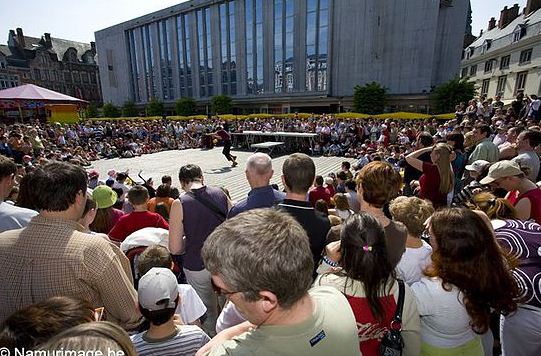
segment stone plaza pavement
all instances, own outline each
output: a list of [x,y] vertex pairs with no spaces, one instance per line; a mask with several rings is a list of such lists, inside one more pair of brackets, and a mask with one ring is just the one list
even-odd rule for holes
[[[143,170],[141,175],[146,179],[153,177],[155,189],[160,184],[162,175],[170,175],[173,179],[173,185],[179,187],[178,172],[181,166],[190,163],[199,165],[203,171],[205,184],[224,187],[229,190],[232,200],[236,201],[245,197],[250,189],[245,177],[245,163],[247,159],[253,152],[247,151],[232,150],[233,155],[237,155],[238,167],[232,168],[221,152],[223,147],[216,147],[210,150],[195,149],[167,151],[131,158],[119,158],[95,161],[89,169],[96,169],[100,174],[100,180],[106,180],[108,170],[124,171],[128,169],[130,177],[138,182],[142,181],[137,176],[139,170]],[[325,176],[329,173],[339,171],[341,162],[347,160],[353,164],[356,160],[342,157],[312,157],[316,166],[316,174]],[[287,159],[287,154],[273,158],[274,175],[271,182],[279,185],[280,189],[283,188],[280,177],[283,162]]]

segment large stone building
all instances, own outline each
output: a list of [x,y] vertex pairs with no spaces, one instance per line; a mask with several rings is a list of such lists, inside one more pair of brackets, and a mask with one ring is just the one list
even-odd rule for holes
[[0,45],[0,89],[7,88],[30,83],[98,104],[102,102],[99,73],[98,66],[96,62],[96,51],[94,41],[89,44],[51,37],[50,33],[46,33],[40,38],[24,36],[22,29],[18,28],[15,30],[9,30],[8,45]]
[[427,96],[432,87],[458,75],[469,5],[468,1],[442,0],[192,0],[95,32],[104,100],[120,105],[131,99],[141,107],[154,97],[164,101],[169,108],[180,97],[194,97],[202,107],[207,106],[212,96],[222,94],[232,96],[234,105],[244,112],[335,111],[351,106],[354,86],[376,81],[388,88],[394,109],[405,108],[427,110]]
[[504,103],[510,103],[519,92],[541,96],[541,0],[529,0],[521,13],[518,4],[508,8],[507,6],[501,11],[498,22],[493,16],[488,23],[488,28],[468,47],[464,49],[463,58],[461,65],[461,77],[467,77],[472,81],[476,82],[479,94],[491,97],[498,95],[502,96]]

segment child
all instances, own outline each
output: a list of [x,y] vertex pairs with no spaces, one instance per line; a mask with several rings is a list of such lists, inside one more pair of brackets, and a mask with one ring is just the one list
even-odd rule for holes
[[150,212],[147,209],[147,203],[149,199],[148,190],[144,187],[139,185],[131,188],[128,193],[128,199],[133,207],[134,211],[121,217],[109,233],[110,238],[115,241],[121,242],[125,240],[127,236],[136,231],[146,227],[153,227],[162,228],[168,230],[169,226],[167,222],[163,217],[156,213]]
[[142,314],[150,323],[150,328],[146,331],[132,336],[131,339],[139,356],[160,354],[164,356],[173,355],[193,355],[211,339],[198,327],[193,325],[177,325],[174,320],[175,311],[179,301],[179,296],[176,277],[170,269],[154,267],[140,279],[138,292],[139,308]]
[[[200,318],[205,314],[206,310],[205,306],[193,287],[188,284],[178,284],[178,289],[180,296],[180,301],[177,307],[176,313],[180,315],[182,320],[186,324],[201,326]],[[137,270],[140,276],[146,274],[151,268],[158,267],[173,269],[174,264],[171,255],[166,247],[158,245],[148,246],[148,248],[140,254],[137,260]]]

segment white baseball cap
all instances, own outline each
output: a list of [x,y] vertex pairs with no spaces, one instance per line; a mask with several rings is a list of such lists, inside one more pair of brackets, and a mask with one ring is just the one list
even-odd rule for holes
[[143,308],[151,311],[155,311],[170,308],[176,308],[176,301],[179,295],[178,288],[178,283],[176,278],[172,271],[166,268],[154,267],[147,272],[139,281],[138,294],[139,303]]
[[475,160],[471,165],[467,165],[466,164],[465,169],[469,171],[474,171],[478,173],[481,173],[484,169],[490,165],[490,162],[489,162],[485,160]]

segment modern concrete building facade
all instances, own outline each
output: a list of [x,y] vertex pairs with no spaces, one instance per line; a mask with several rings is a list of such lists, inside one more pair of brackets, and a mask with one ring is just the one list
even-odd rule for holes
[[461,66],[461,77],[468,77],[470,81],[475,81],[478,88],[479,94],[489,97],[500,95],[505,104],[510,103],[519,92],[541,96],[541,0],[528,0],[525,8],[520,13],[518,3],[511,8],[506,7],[501,11],[499,21],[492,17],[488,23],[487,29],[468,47],[464,51]]
[[447,0],[193,0],[99,31],[95,34],[104,100],[121,106],[128,99],[143,107],[154,96],[171,108],[175,101],[184,96],[194,97],[202,107],[209,103],[212,96],[222,94],[232,96],[235,107],[247,112],[336,111],[351,106],[354,86],[376,81],[389,89],[392,105],[422,106],[414,109],[426,110],[427,96],[432,87],[452,78],[458,73],[469,5],[469,1]]

